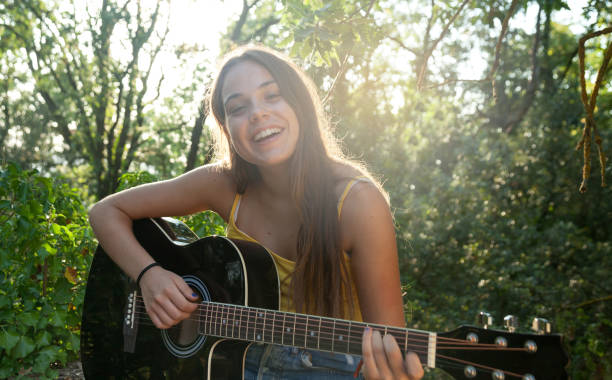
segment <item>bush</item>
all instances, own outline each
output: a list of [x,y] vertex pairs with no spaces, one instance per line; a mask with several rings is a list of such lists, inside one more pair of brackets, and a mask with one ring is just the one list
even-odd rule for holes
[[87,272],[95,246],[86,216],[86,211],[76,191],[60,181],[41,176],[35,170],[25,171],[12,162],[0,167],[0,378],[25,375],[47,378],[56,377],[56,371],[50,367],[54,364],[60,364],[76,358],[79,350],[80,312],[84,294]]

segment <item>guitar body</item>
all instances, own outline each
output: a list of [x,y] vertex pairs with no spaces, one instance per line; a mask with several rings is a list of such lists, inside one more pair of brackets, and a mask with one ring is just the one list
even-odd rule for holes
[[[134,332],[132,352],[123,351],[130,345],[125,343],[126,310],[130,294],[136,295],[134,282],[126,276],[99,246],[93,259],[86,290],[81,329],[81,360],[86,378],[125,379],[238,379],[242,378],[244,358],[249,342],[212,337],[198,333],[198,323],[186,321],[168,330],[158,330],[150,321],[140,320]],[[273,259],[265,249],[256,244],[222,237],[209,237],[198,240],[184,225],[169,223],[160,219],[144,219],[133,222],[135,236],[151,256],[165,268],[178,274],[206,301],[278,310],[280,299],[278,277]],[[134,313],[141,314],[147,312],[140,307]]]
[[457,379],[483,379],[565,380],[568,359],[559,334],[521,333],[462,325],[451,332],[441,333],[289,312],[279,311],[280,289],[275,263],[269,252],[257,244],[214,236],[200,239],[183,224],[173,219],[139,219],[134,222],[134,234],[146,251],[166,269],[180,275],[201,299],[197,310],[179,324],[167,330],[158,330],[147,316],[142,298],[133,280],[129,279],[99,247],[94,256],[86,290],[81,329],[81,358],[85,376],[89,379],[243,379],[246,353],[251,342],[263,343],[346,354],[361,355],[361,339],[366,328],[372,328],[394,337],[403,352],[414,351],[425,367],[442,369]]

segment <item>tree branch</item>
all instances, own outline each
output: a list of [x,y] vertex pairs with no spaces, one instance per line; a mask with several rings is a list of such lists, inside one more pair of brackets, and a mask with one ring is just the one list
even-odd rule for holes
[[470,0],[464,0],[458,9],[445,26],[439,37],[435,40],[432,46],[426,51],[422,62],[420,71],[417,80],[417,89],[421,89],[427,67],[427,63],[431,55],[436,48],[440,41],[445,37],[449,30],[451,25],[452,25],[460,13]]
[[531,53],[531,77],[527,86],[527,90],[522,103],[518,110],[510,113],[515,116],[506,121],[502,128],[506,133],[510,133],[515,126],[522,121],[532,104],[534,99],[538,81],[540,68],[539,67],[538,54],[540,39],[540,20],[542,9],[540,6],[537,17],[535,34],[534,35],[534,40]]
[[495,89],[495,74],[498,68],[501,55],[501,48],[503,39],[504,39],[508,29],[509,21],[518,5],[518,0],[513,0],[505,17],[502,23],[502,29],[498,38],[495,49],[495,55],[494,62],[488,76],[492,82],[493,98],[497,100],[497,95]]
[[576,150],[583,148],[583,159],[582,182],[580,186],[580,192],[583,193],[587,191],[587,181],[590,175],[591,167],[591,128],[595,136],[595,143],[597,144],[601,169],[601,186],[606,187],[605,176],[606,158],[602,148],[602,141],[597,132],[593,113],[595,108],[597,95],[609,62],[612,57],[612,41],[608,46],[605,51],[602,64],[598,71],[597,78],[589,100],[586,90],[585,67],[585,42],[590,39],[605,34],[612,33],[612,26],[598,31],[587,34],[580,39],[578,49],[580,73],[581,98],[586,114],[585,122],[581,139],[577,145]]

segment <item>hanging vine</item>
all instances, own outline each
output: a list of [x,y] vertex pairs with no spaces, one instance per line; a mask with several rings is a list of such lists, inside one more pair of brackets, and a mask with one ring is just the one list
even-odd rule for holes
[[591,148],[594,135],[594,143],[597,145],[600,164],[601,180],[601,186],[606,187],[605,175],[606,159],[602,146],[602,140],[597,130],[594,117],[594,113],[598,92],[601,85],[609,63],[612,56],[612,41],[605,50],[603,61],[597,75],[596,81],[590,96],[587,95],[585,73],[585,42],[590,39],[602,35],[612,33],[612,26],[598,31],[587,34],[580,39],[578,48],[581,90],[581,97],[586,113],[582,137],[575,150],[583,149],[584,162],[582,172],[582,182],[580,186],[580,192],[583,193],[587,191],[587,181],[590,176],[591,168]]

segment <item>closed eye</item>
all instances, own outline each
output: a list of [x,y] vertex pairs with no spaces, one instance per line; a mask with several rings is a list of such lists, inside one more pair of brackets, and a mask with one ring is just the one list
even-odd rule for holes
[[269,93],[265,95],[266,100],[273,101],[279,99],[281,97],[280,93],[275,92],[273,93]]
[[243,105],[237,105],[239,106],[234,106],[229,108],[227,112],[230,115],[234,116],[239,115],[245,111],[247,107]]

